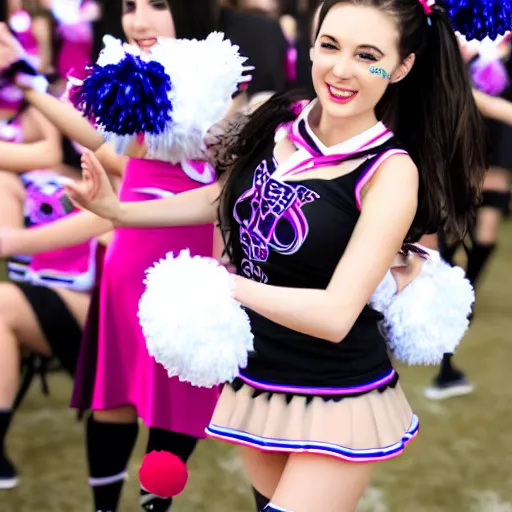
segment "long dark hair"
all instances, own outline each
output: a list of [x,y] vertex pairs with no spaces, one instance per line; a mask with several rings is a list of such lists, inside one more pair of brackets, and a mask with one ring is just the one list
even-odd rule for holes
[[[405,241],[416,242],[423,234],[436,232],[441,229],[462,239],[472,226],[480,198],[480,191],[484,173],[487,166],[484,124],[473,98],[469,77],[450,21],[441,7],[435,7],[428,20],[423,8],[418,0],[325,0],[319,16],[319,30],[327,14],[334,5],[341,3],[375,7],[390,14],[397,21],[401,35],[400,50],[402,60],[412,53],[416,54],[416,61],[409,75],[400,82],[390,85],[376,108],[376,114],[395,134],[400,143],[408,152],[419,169],[420,183],[417,214]],[[232,218],[233,193],[254,169],[249,163],[270,143],[279,124],[293,118],[290,107],[295,98],[276,96],[258,109],[251,117],[236,142],[226,154],[226,162],[233,162],[222,193],[220,205],[220,217],[228,252],[232,249],[229,234],[237,229]],[[220,167],[221,173],[227,169],[225,165]]]
[[0,0],[0,22],[7,23],[9,18],[9,1],[7,0]]

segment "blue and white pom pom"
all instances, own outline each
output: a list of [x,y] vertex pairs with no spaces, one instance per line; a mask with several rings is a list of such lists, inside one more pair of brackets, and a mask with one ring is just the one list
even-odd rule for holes
[[134,135],[142,135],[147,148],[146,157],[177,164],[189,160],[204,159],[205,149],[204,138],[208,130],[225,116],[239,84],[247,80],[245,73],[254,68],[243,65],[247,59],[239,54],[239,49],[220,33],[212,33],[204,40],[195,40],[159,38],[157,44],[147,53],[142,53],[138,48],[122,43],[111,36],[104,36],[104,48],[96,64],[91,66],[89,76],[82,81],[75,80],[70,95],[71,102],[103,131],[107,141],[113,142],[118,152],[124,152]]
[[444,353],[453,353],[469,327],[469,318],[474,300],[474,291],[461,268],[451,266],[444,262],[436,251],[427,250],[429,258],[424,261],[420,274],[398,294],[395,280],[389,271],[371,298],[370,305],[385,316],[380,325],[391,352],[396,359],[410,365],[436,365],[440,363]]
[[114,143],[118,151],[122,152],[133,136],[143,133],[171,137],[172,115],[173,108],[172,99],[172,83],[162,64],[146,58],[140,51],[109,36],[105,36],[103,49],[97,62],[88,68],[88,76],[82,81],[76,81],[70,93],[70,99],[74,106],[95,124],[104,134],[106,140]]
[[214,259],[190,255],[189,250],[183,250],[176,258],[171,252],[146,271],[146,289],[140,300],[138,315],[150,355],[165,368],[170,377],[176,376],[181,380],[196,386],[209,387],[232,381],[247,364],[248,352],[253,351],[253,337],[248,316],[233,296],[233,280],[229,272]]
[[477,40],[481,41],[488,37],[489,39],[494,40],[504,35],[512,29],[512,6],[510,0],[436,0],[436,4],[441,6],[446,10],[455,30],[466,37],[468,41],[473,40]]

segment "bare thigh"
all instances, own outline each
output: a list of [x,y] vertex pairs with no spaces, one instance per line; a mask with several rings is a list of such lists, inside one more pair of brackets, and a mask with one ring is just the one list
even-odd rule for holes
[[274,453],[268,453],[246,447],[240,447],[240,454],[251,483],[256,490],[264,496],[270,499],[276,490],[282,475],[288,459],[288,454]]
[[18,287],[11,283],[2,282],[0,286],[0,409],[11,409],[19,384],[20,347],[24,347],[41,354],[49,356],[52,351],[41,329],[30,304]]
[[310,454],[290,454],[283,473],[272,499],[272,503],[279,507],[295,512],[355,512],[358,503],[370,481],[374,464],[366,463],[350,463],[326,456]]
[[[52,355],[51,346],[44,334],[32,306],[18,286],[9,282],[1,282],[0,287],[0,322],[3,327],[9,329],[16,337],[20,346],[48,357]],[[64,302],[80,326],[84,326],[90,299],[89,295],[68,290],[55,290]]]
[[42,331],[36,316],[31,305],[22,292],[14,283],[4,282],[0,284],[0,320],[3,325],[15,334],[21,346],[47,356],[51,356],[51,348]]

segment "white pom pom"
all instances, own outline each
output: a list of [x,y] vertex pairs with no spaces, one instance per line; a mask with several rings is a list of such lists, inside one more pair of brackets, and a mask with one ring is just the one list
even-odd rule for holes
[[104,67],[110,64],[117,64],[121,61],[126,57],[126,52],[122,42],[110,35],[105,35],[102,40],[104,47],[101,51],[97,60],[97,64],[102,67]]
[[380,312],[384,312],[396,296],[397,288],[396,282],[393,277],[390,271],[388,271],[385,276],[383,280],[378,287],[376,291],[372,295],[370,303],[372,307],[376,310]]
[[140,301],[138,314],[149,352],[156,361],[164,366],[170,376],[178,376],[180,380],[202,387],[210,387],[233,380],[247,364],[248,352],[253,350],[253,339],[247,314],[233,298],[232,277],[225,268],[212,258],[191,257],[189,250],[183,250],[177,258],[171,252],[146,272],[145,289]]
[[166,144],[165,136],[146,136],[149,157],[176,163],[184,161],[203,158],[205,149],[203,140],[208,130],[225,116],[230,105],[232,96],[236,91],[239,83],[243,81],[243,73],[250,68],[243,65],[247,59],[239,55],[239,48],[224,38],[223,33],[213,32],[204,40],[194,40],[159,38],[158,43],[151,50],[151,58],[162,64],[170,78],[173,87],[170,96],[173,104],[172,121],[172,144]]
[[424,262],[421,272],[402,292],[396,295],[396,286],[393,297],[389,271],[369,303],[384,315],[382,326],[390,348],[395,358],[409,365],[436,365],[440,363],[444,353],[453,353],[463,337],[469,325],[469,317],[474,299],[474,291],[461,268],[448,266],[434,251],[428,251],[431,257]]

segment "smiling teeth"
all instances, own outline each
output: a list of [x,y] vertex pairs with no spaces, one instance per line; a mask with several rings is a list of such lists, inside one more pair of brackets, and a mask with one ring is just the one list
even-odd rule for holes
[[331,88],[331,91],[333,95],[338,97],[347,98],[352,96],[356,93],[352,92],[346,91],[340,91],[333,88]]

